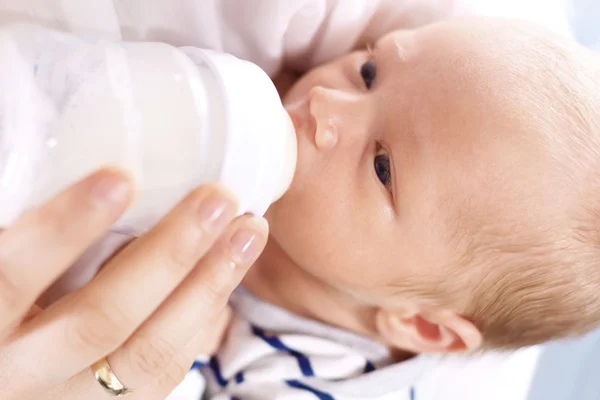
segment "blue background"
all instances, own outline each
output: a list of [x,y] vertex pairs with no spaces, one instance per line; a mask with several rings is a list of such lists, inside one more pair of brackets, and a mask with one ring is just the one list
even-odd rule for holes
[[[600,329],[584,337],[576,340],[567,340],[549,344],[545,347],[539,360],[529,395],[528,400],[600,400]],[[600,0],[572,0],[572,25],[578,40],[585,45],[600,51]]]

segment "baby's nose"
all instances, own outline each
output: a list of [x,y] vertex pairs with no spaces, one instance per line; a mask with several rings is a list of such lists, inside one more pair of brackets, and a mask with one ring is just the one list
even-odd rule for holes
[[321,150],[327,150],[335,147],[339,140],[340,133],[343,129],[344,119],[348,116],[350,103],[353,101],[352,96],[342,91],[317,86],[311,89],[309,95],[309,104],[310,112],[316,121],[315,142],[316,146]]

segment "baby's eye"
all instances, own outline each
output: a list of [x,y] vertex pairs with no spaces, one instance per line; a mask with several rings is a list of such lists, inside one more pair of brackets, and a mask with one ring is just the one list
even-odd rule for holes
[[391,171],[389,155],[381,149],[379,149],[378,153],[375,157],[374,162],[374,168],[377,176],[380,181],[387,189],[391,191]]
[[371,88],[374,83],[376,76],[376,64],[374,60],[368,60],[361,66],[360,71],[361,76],[367,88],[368,89],[372,89]]

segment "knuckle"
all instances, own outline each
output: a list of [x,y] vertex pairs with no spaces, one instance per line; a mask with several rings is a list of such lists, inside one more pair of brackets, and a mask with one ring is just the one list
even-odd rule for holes
[[[219,306],[224,306],[226,303],[231,291],[226,285],[221,284],[217,281],[213,279],[209,279],[203,282],[202,282],[197,294],[199,303],[207,308],[211,308]],[[225,265],[224,268],[228,268]]]
[[76,310],[76,317],[67,329],[66,335],[67,341],[72,348],[76,351],[94,351],[103,353],[111,350],[120,344],[124,337],[123,329],[126,325],[126,319],[118,307],[108,307],[100,303],[88,302]]
[[164,373],[171,362],[175,354],[174,347],[165,340],[151,338],[142,336],[134,339],[128,344],[126,349],[130,367],[134,373],[150,378],[158,376]]
[[53,243],[68,243],[75,239],[80,239],[81,235],[92,232],[100,232],[107,228],[103,225],[110,223],[110,215],[104,207],[100,207],[97,203],[89,200],[88,196],[83,196],[78,192],[71,192],[62,194],[37,210],[33,210],[29,218],[31,224],[45,226],[50,237]]
[[171,269],[178,274],[181,272],[187,273],[193,268],[194,262],[194,247],[189,237],[172,245],[166,254],[167,262]]
[[23,264],[23,260],[18,260],[18,255],[15,260],[14,251],[6,249],[13,247],[9,245],[5,246],[5,243],[0,243],[0,307],[4,310],[11,312],[24,308],[28,303],[33,302],[31,291],[30,285],[19,284],[17,278],[10,275],[9,271],[27,268],[28,266],[19,264]]
[[68,202],[64,199],[56,199],[44,207],[31,216],[34,220],[34,222],[43,223],[52,234],[56,241],[60,242],[72,235],[81,227],[79,223],[86,220],[79,218],[74,218],[75,215],[80,215],[89,210],[74,202]]
[[185,374],[180,376],[176,373],[170,371],[166,371],[157,378],[159,387],[171,390],[176,387],[182,382],[185,377]]
[[[6,273],[3,272],[3,266],[1,258],[0,261],[0,310],[6,310],[7,314],[23,308],[23,302],[29,298],[23,289],[8,277]],[[2,312],[3,316],[4,312]]]
[[149,242],[156,248],[161,250],[155,252],[157,262],[167,268],[163,268],[174,276],[179,277],[182,273],[186,274],[193,269],[196,259],[197,246],[200,241],[198,234],[184,227],[183,229],[170,229],[162,231],[153,232],[151,240]]
[[189,370],[190,365],[183,366],[178,364],[177,366],[167,370],[160,378],[160,386],[167,388],[174,388],[178,386],[184,379]]
[[192,362],[191,362],[183,357],[175,357],[167,369],[159,376],[158,380],[159,386],[168,389],[174,388],[180,384],[183,380],[191,368]]
[[197,294],[198,298],[200,304],[204,306],[212,306],[215,302],[218,297],[217,291],[209,284],[203,283],[199,289],[200,289]]
[[62,221],[68,218],[69,211],[72,215],[73,211],[79,211],[81,207],[77,207],[79,206],[73,202],[68,203],[65,198],[59,198],[51,202],[45,207],[40,210],[35,216],[37,218],[42,219],[42,218],[50,224],[58,226],[62,226]]

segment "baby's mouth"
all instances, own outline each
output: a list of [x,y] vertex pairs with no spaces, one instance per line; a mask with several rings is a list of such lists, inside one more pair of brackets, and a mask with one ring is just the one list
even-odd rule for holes
[[290,116],[297,134],[301,131],[301,130],[304,125],[303,119],[302,119],[300,114],[302,106],[307,102],[305,101],[300,101],[285,106],[286,110]]
[[311,128],[310,119],[311,117],[310,112],[308,107],[308,103],[306,99],[302,99],[302,100],[285,105],[285,108],[289,115],[291,119],[295,129],[297,138],[304,137],[310,141],[313,141],[315,131],[313,130],[316,128]]

